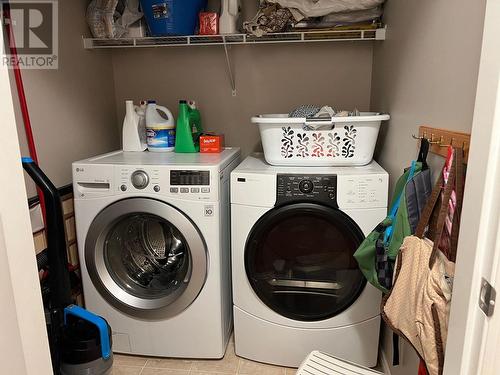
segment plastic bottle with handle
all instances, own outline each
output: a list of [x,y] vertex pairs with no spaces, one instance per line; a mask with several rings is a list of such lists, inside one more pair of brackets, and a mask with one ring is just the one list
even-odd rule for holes
[[123,124],[122,135],[122,145],[123,151],[130,152],[141,152],[146,150],[147,146],[146,140],[145,129],[141,127],[141,117],[137,111],[138,106],[134,106],[133,100],[126,100],[126,113]]
[[221,0],[221,15],[219,21],[219,30],[220,34],[234,34],[238,32],[237,27],[237,21],[239,17],[241,7],[240,0]]
[[202,133],[201,115],[194,102],[189,103],[185,100],[179,100],[179,111],[177,125],[177,135],[175,145],[175,152],[180,153],[194,153],[199,152],[200,147],[199,144],[199,138]]
[[176,134],[174,117],[169,109],[163,106],[158,106],[154,100],[148,100],[145,114],[148,150],[154,152],[170,152],[174,151]]

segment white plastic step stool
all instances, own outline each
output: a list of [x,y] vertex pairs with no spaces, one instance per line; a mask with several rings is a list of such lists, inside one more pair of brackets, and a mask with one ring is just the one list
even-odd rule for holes
[[347,361],[341,360],[319,351],[312,351],[309,355],[303,362],[295,375],[384,375],[383,373],[364,367],[352,363]]

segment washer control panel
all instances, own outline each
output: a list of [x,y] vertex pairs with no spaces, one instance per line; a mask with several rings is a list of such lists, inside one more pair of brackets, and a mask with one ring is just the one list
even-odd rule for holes
[[308,201],[312,200],[337,207],[337,175],[317,175],[309,174],[305,175],[293,174],[277,174],[277,194],[276,205],[296,201]]
[[128,193],[139,192],[167,195],[178,197],[183,199],[200,200],[212,200],[218,197],[218,189],[211,184],[211,170],[185,170],[160,167],[135,166],[122,166],[115,169],[116,177],[118,181],[115,190],[121,193]]

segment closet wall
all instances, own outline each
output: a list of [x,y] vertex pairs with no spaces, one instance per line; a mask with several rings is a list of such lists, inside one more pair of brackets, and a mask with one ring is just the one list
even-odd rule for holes
[[124,100],[129,99],[137,100],[151,98],[168,107],[176,114],[179,99],[187,98],[196,100],[201,110],[205,130],[226,133],[226,145],[241,146],[244,154],[261,149],[257,126],[250,123],[251,115],[266,113],[287,113],[299,104],[331,104],[341,108],[367,110],[370,106],[370,98],[372,59],[372,43],[332,43],[284,45],[237,46],[230,47],[236,77],[237,95],[233,98],[226,68],[223,47],[219,46],[120,50],[113,51],[113,64],[116,98],[117,117],[121,118],[124,113]]
[[[470,132],[474,105],[484,17],[485,1],[450,0],[438,1],[431,0],[413,1],[389,0],[386,5],[385,20],[389,27],[387,41],[375,44],[374,51],[372,91],[372,109],[390,112],[391,116],[390,122],[384,125],[379,141],[377,159],[390,172],[392,185],[416,153],[416,141],[411,138],[412,133],[417,134],[419,125],[428,124],[434,127]],[[417,370],[418,360],[412,348],[405,344],[401,366],[391,368],[392,375],[416,374]],[[383,347],[385,355],[390,363],[392,359],[391,335],[386,331]]]
[[[84,16],[88,0],[59,1],[59,70],[22,70],[28,104],[40,165],[56,186],[63,186],[71,183],[71,163],[76,160],[117,149],[120,144],[120,133],[117,125],[111,56],[108,51],[95,52],[83,50],[81,42],[82,35],[87,33],[88,29]],[[11,83],[16,111],[16,121],[23,155],[29,155],[15,85],[11,75]],[[34,196],[36,191],[28,176],[27,180],[28,196]]]
[[[176,115],[178,99],[188,98],[196,100],[201,110],[206,130],[225,133],[227,145],[241,146],[244,154],[261,149],[260,139],[257,127],[249,122],[252,115],[264,113],[287,113],[299,104],[330,104],[339,108],[369,110],[370,100],[373,42],[340,43],[282,44],[251,46],[230,46],[230,53],[236,78],[237,96],[232,97],[230,84],[226,71],[226,65],[223,47],[218,46],[120,50],[113,51],[113,60],[117,115],[120,120],[124,113],[124,100],[130,99],[138,100],[152,98],[171,109]],[[255,15],[258,1],[243,1],[242,19],[250,19]],[[219,0],[209,0],[209,7],[216,10]]]

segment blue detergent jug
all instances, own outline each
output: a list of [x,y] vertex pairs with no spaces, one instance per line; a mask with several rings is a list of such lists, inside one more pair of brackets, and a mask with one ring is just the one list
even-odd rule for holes
[[194,35],[198,24],[198,13],[206,7],[207,0],[140,0],[143,12],[145,16],[151,36],[184,35]]

